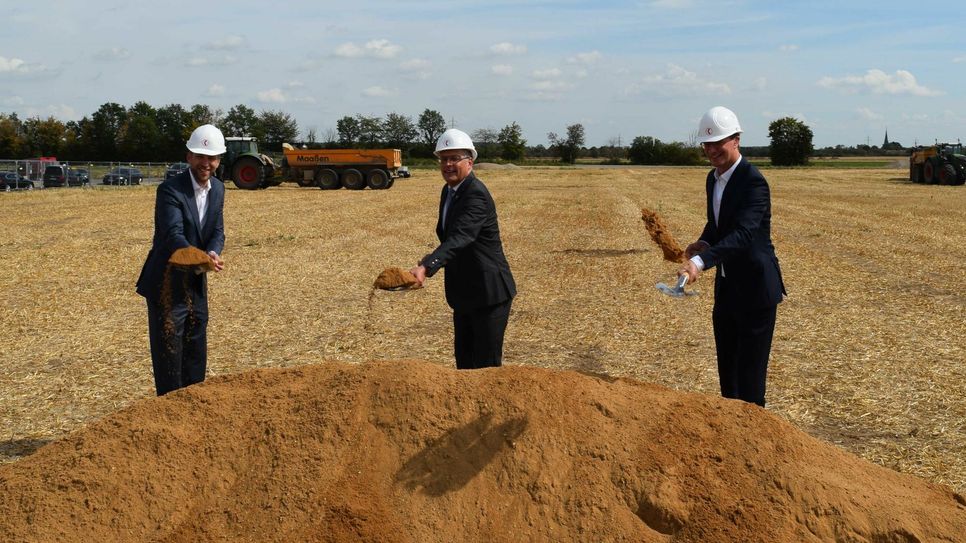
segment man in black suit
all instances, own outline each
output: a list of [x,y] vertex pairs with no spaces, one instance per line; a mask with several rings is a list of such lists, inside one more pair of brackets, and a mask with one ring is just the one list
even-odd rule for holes
[[149,337],[156,391],[159,396],[180,388],[203,381],[205,377],[207,354],[206,332],[208,317],[206,274],[167,266],[173,251],[191,246],[207,251],[216,272],[224,268],[220,257],[225,241],[223,217],[224,184],[213,176],[226,149],[222,132],[212,125],[202,125],[193,132],[187,143],[187,170],[159,185],[156,195],[154,236],[152,246],[137,282],[137,293],[147,298]]
[[706,176],[707,222],[698,240],[686,248],[686,262],[679,275],[687,274],[689,283],[695,282],[702,271],[711,267],[716,267],[713,324],[722,397],[742,399],[764,407],[767,367],[778,307],[785,292],[778,261],[770,236],[771,207],[769,187],[761,172],[740,155],[739,146],[741,130],[736,114],[720,105],[709,110],[700,121],[698,138],[714,169]]
[[453,310],[455,359],[458,369],[497,367],[502,364],[502,348],[512,300],[516,293],[515,283],[503,251],[494,201],[484,184],[473,174],[472,168],[477,152],[469,136],[458,129],[448,129],[438,140],[435,153],[439,160],[442,176],[446,182],[441,195],[436,233],[441,243],[432,253],[423,257],[411,271],[420,284],[445,266],[444,288],[447,302]]

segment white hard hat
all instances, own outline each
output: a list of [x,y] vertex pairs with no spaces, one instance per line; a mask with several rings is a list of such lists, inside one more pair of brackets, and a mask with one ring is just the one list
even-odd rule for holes
[[461,149],[470,151],[472,155],[473,160],[476,160],[478,154],[470,137],[464,132],[454,128],[446,130],[440,137],[437,142],[434,153],[438,158],[441,151],[453,149]]
[[708,110],[702,117],[699,124],[698,143],[707,143],[716,142],[738,133],[742,132],[738,119],[735,113],[729,109],[721,106],[716,106]]
[[225,139],[221,131],[211,124],[205,124],[195,129],[192,133],[186,145],[189,151],[193,153],[198,154],[214,156],[226,153]]

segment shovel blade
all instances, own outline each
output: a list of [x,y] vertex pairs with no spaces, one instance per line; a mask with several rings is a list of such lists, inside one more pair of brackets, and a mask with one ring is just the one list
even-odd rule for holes
[[687,292],[683,289],[687,281],[687,276],[681,276],[676,285],[670,286],[662,282],[657,284],[656,288],[663,293],[669,296],[676,297],[681,297],[690,296],[697,293],[693,291]]

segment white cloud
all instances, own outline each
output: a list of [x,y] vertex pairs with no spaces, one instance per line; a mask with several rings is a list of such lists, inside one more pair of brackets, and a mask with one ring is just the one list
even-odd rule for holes
[[432,64],[427,60],[419,58],[415,58],[401,63],[399,70],[411,78],[422,79],[428,79],[432,74]]
[[961,63],[966,62],[966,55],[965,55],[953,58],[952,62],[955,63]]
[[362,94],[367,97],[384,97],[393,96],[397,93],[395,90],[389,89],[379,86],[373,86],[363,90]]
[[345,58],[367,58],[390,59],[395,58],[403,48],[384,39],[378,39],[376,40],[371,40],[361,47],[351,42],[344,43],[336,48],[334,55]]
[[752,81],[751,90],[758,91],[762,91],[766,90],[767,86],[767,78],[763,77],[758,77]]
[[867,121],[880,121],[884,120],[884,115],[877,113],[866,107],[861,107],[857,109],[859,117]]
[[0,105],[11,108],[21,106],[25,103],[22,97],[18,96],[12,96],[0,99]]
[[25,74],[39,72],[43,72],[48,69],[42,64],[32,64],[18,58],[7,58],[0,55],[0,74],[6,73]]
[[632,84],[624,92],[629,95],[634,95],[646,92],[651,92],[666,96],[680,96],[684,95],[691,96],[727,94],[732,93],[729,84],[707,80],[694,73],[674,64],[668,64],[667,69],[664,74],[658,74],[646,77],[639,83]]
[[506,56],[513,55],[521,55],[527,53],[527,46],[520,44],[514,44],[510,42],[501,42],[490,46],[490,50],[493,54]]
[[196,57],[188,59],[184,64],[188,67],[226,66],[234,64],[238,61],[236,57],[229,55],[223,55],[225,56],[214,58]]
[[779,50],[782,52],[794,52],[799,50],[800,49],[798,45],[794,44],[784,44],[780,46]]
[[27,108],[25,112],[25,117],[40,117],[44,118],[49,117],[53,117],[60,120],[78,120],[81,118],[72,107],[62,104],[57,105],[49,105],[43,108]]
[[537,79],[546,79],[560,77],[563,73],[557,68],[552,68],[548,69],[540,70],[535,70],[532,74],[533,77]]
[[542,80],[530,84],[530,88],[534,90],[548,92],[558,92],[571,89],[573,86],[565,81]]
[[280,88],[273,88],[256,93],[256,98],[258,102],[269,104],[313,104],[317,101],[311,97],[303,97],[293,96]]
[[862,92],[869,92],[876,94],[900,95],[905,94],[917,96],[937,96],[944,93],[935,91],[918,84],[913,74],[905,70],[897,70],[893,76],[877,69],[872,69],[867,71],[865,75],[857,76],[848,76],[837,78],[827,76],[820,79],[817,84],[828,89],[839,89],[846,93],[851,94]]
[[296,80],[292,81],[290,81],[286,86],[291,89],[301,88],[305,87],[305,84],[300,81]]
[[491,66],[491,72],[493,75],[504,76],[508,76],[512,75],[513,71],[513,66],[509,65],[500,64]]
[[588,77],[589,73],[584,69],[578,69],[575,73],[575,77],[580,78],[584,78]]
[[602,55],[599,51],[595,50],[594,51],[579,53],[576,55],[567,59],[567,62],[573,64],[580,64],[589,65],[594,64],[602,58]]
[[281,89],[277,88],[273,88],[267,90],[258,92],[256,95],[258,101],[266,103],[276,103],[281,104],[288,101],[287,97]]
[[655,0],[649,3],[651,7],[665,9],[679,9],[688,8],[694,5],[693,0]]
[[246,46],[246,39],[242,36],[232,35],[210,43],[209,45],[212,49],[223,50],[236,50]]
[[205,96],[210,97],[219,97],[225,95],[225,87],[221,85],[217,84],[212,84],[208,89],[205,94]]
[[125,48],[114,47],[114,48],[100,50],[93,55],[95,60],[104,61],[114,61],[127,59],[131,57],[130,51]]

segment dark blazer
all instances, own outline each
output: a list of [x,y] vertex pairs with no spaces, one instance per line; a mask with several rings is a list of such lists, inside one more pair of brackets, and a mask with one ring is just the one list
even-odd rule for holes
[[495,204],[485,185],[471,172],[464,180],[449,207],[444,230],[442,212],[447,195],[448,187],[444,185],[441,195],[436,233],[441,243],[434,251],[420,261],[426,268],[428,276],[432,276],[442,267],[446,268],[444,283],[447,303],[457,312],[472,310],[505,302],[516,295],[516,286],[502,247]]
[[[706,268],[716,267],[715,301],[733,309],[747,308],[758,309],[777,305],[785,292],[778,261],[770,236],[770,192],[766,180],[754,166],[743,157],[725,187],[720,206],[718,224],[715,224],[712,201],[715,180],[713,170],[708,174],[706,182],[707,200],[707,223],[699,239],[708,243],[711,248],[699,254]],[[721,281],[721,264],[724,264],[725,282]],[[721,288],[722,283],[728,286],[726,291]]]
[[[137,293],[150,300],[159,302],[161,286],[168,259],[175,250],[192,245],[207,252],[214,251],[220,255],[224,247],[225,240],[223,216],[224,194],[224,183],[213,177],[208,180],[211,186],[208,196],[204,225],[199,227],[200,222],[189,169],[160,184],[156,194],[154,236],[152,245],[137,282]],[[205,296],[205,273],[194,282],[197,294]]]

